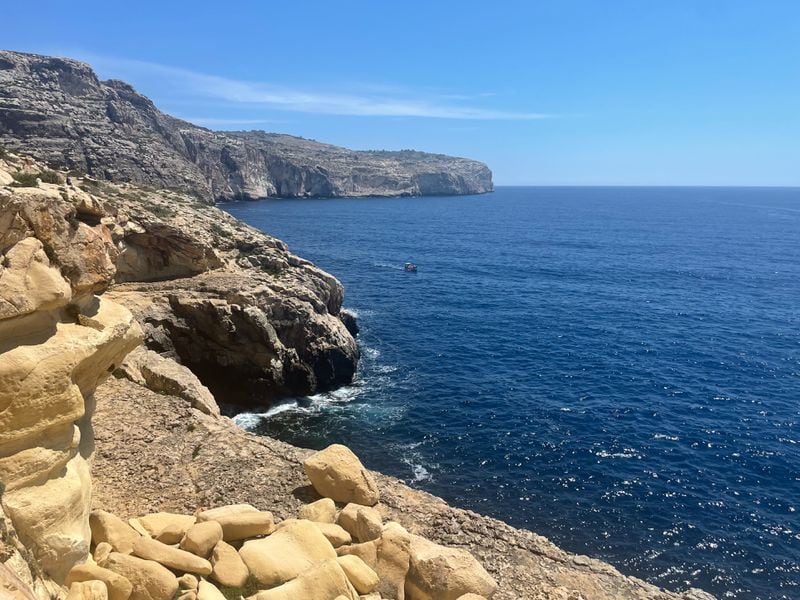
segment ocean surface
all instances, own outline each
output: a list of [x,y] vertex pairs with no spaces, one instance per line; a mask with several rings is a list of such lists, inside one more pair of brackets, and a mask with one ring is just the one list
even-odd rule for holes
[[[566,549],[604,559],[623,571],[672,590],[698,586],[724,599],[800,599],[800,189],[640,188],[505,188],[482,196],[391,199],[272,200],[225,205],[228,212],[287,242],[292,250],[336,275],[346,285],[346,305],[359,315],[363,358],[355,384],[328,394],[286,401],[262,414],[237,415],[241,425],[302,446],[320,448],[335,441],[350,445],[368,466],[392,474],[454,503],[544,534]],[[418,263],[418,273],[403,272],[404,261]]]

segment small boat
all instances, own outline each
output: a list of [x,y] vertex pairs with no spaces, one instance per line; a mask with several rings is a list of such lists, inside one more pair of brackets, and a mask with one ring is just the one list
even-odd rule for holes
[[404,266],[404,270],[407,272],[417,272],[417,265],[413,263],[409,262],[406,262]]

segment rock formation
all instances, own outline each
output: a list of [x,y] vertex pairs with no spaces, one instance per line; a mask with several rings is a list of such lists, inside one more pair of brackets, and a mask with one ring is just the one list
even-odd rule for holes
[[116,253],[108,229],[103,225],[92,226],[77,220],[75,206],[53,189],[26,188],[15,191],[0,188],[0,434],[0,481],[4,482],[3,506],[24,545],[30,549],[47,575],[62,582],[71,567],[85,559],[89,550],[88,514],[90,503],[89,461],[95,448],[90,423],[94,405],[93,394],[96,386],[118,366],[125,355],[141,341],[141,330],[127,309],[94,293],[106,288],[114,274],[113,257]]
[[[31,204],[27,209],[41,229],[51,221],[61,224],[63,235],[50,235],[63,272],[72,273],[76,294],[105,289],[112,279],[121,283],[105,296],[126,305],[143,325],[147,346],[159,354],[139,352],[125,364],[125,374],[161,391],[182,394],[207,411],[219,412],[208,389],[225,391],[224,400],[263,404],[279,396],[311,394],[351,382],[359,356],[356,344],[342,318],[343,287],[335,278],[289,252],[284,243],[245,225],[216,208],[181,193],[146,190],[137,186],[109,184],[87,178],[65,177],[32,160],[10,154],[0,162],[0,173],[16,185],[1,188],[11,204]],[[18,293],[18,303],[36,302],[47,286],[31,285]],[[94,262],[89,267],[77,261],[73,247],[81,247]],[[34,182],[42,177],[63,183]],[[202,376],[202,382],[183,366]],[[17,225],[9,220],[11,234]],[[162,355],[179,361],[165,362]],[[87,233],[97,230],[105,237]]]
[[45,162],[118,182],[130,182],[186,191],[210,201],[217,199],[314,196],[358,196],[443,195],[485,193],[493,189],[490,169],[478,161],[412,151],[388,152],[359,152],[287,135],[259,132],[214,132],[164,114],[128,84],[116,80],[100,81],[88,65],[69,59],[0,51],[0,145],[23,150]]

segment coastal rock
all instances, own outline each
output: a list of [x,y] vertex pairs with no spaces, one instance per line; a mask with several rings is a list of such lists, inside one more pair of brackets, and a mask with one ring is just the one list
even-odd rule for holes
[[223,530],[220,524],[215,521],[208,521],[194,524],[186,533],[180,543],[181,549],[203,558],[209,557],[212,551],[217,544],[223,538]]
[[117,80],[100,81],[88,65],[68,59],[2,51],[0,75],[0,145],[14,149],[23,146],[41,161],[84,172],[100,178],[189,191],[206,200],[280,197],[389,196],[472,194],[492,191],[492,173],[484,164],[466,159],[412,151],[390,152],[353,151],[297,137],[261,132],[214,132],[164,114],[128,84]]
[[411,535],[399,523],[391,522],[384,527],[377,549],[377,562],[375,568],[380,580],[377,591],[381,593],[382,597],[392,600],[405,600],[405,583],[410,564]]
[[108,591],[105,584],[102,581],[94,580],[75,582],[70,585],[69,592],[67,596],[67,600],[108,600]]
[[201,512],[197,517],[199,522],[215,521],[221,526],[223,533],[223,539],[227,542],[237,541],[252,537],[270,534],[274,529],[274,521],[271,513],[257,510],[253,506],[244,504],[221,507]]
[[447,548],[415,535],[411,537],[410,556],[410,566],[405,586],[405,590],[409,600],[457,600],[462,594],[471,593],[491,599],[498,588],[496,583],[470,553],[460,549]]
[[211,578],[221,585],[227,587],[243,587],[246,583],[249,576],[249,570],[235,548],[224,541],[219,541],[214,548],[212,552],[211,562],[213,569]]
[[298,513],[298,518],[323,523],[334,523],[336,519],[336,507],[334,501],[328,498],[323,498],[319,500],[303,506]]
[[270,587],[279,585],[293,579],[317,563],[326,559],[336,559],[336,553],[332,546],[312,522],[298,520],[280,529],[268,537],[260,540],[246,541],[239,552],[250,573],[259,586]]
[[371,506],[377,503],[380,498],[376,483],[352,451],[344,445],[334,444],[304,460],[305,471],[316,491],[321,495],[340,502],[361,504]]
[[379,578],[376,572],[370,568],[367,564],[355,555],[347,555],[337,558],[337,561],[345,573],[350,582],[359,594],[368,594],[375,590],[379,584]]
[[215,585],[203,579],[201,579],[199,583],[196,598],[199,600],[226,600],[226,598]]
[[109,600],[128,600],[132,592],[133,587],[130,581],[126,578],[112,571],[96,565],[88,563],[81,565],[77,565],[71,569],[64,583],[68,586],[75,582],[81,582],[95,580],[102,581],[106,586]]
[[89,516],[89,522],[92,538],[92,542],[97,545],[107,542],[114,551],[124,554],[130,554],[133,549],[133,543],[142,536],[131,527],[114,514],[100,510],[94,510]]
[[121,575],[130,581],[133,587],[131,595],[129,600],[173,600],[178,590],[178,582],[176,578],[167,568],[156,562],[118,553],[112,552],[101,566]]
[[133,555],[146,560],[151,560],[176,571],[185,572],[206,576],[211,574],[212,568],[210,562],[191,553],[162,543],[151,538],[139,537],[133,544]]
[[156,537],[169,527],[175,531],[180,532],[181,538],[196,521],[196,517],[190,515],[186,515],[167,512],[157,512],[138,517],[137,520],[148,533],[152,537]]
[[295,578],[285,584],[260,592],[248,598],[248,600],[297,600],[303,598],[325,600],[333,600],[341,596],[348,600],[358,600],[358,595],[349,582],[344,572],[335,559],[326,559],[310,566]]

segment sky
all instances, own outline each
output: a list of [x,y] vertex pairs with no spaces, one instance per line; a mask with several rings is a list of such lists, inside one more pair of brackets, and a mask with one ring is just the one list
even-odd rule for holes
[[643,0],[415,1],[341,1],[111,2],[38,0],[35,9],[18,1],[4,6],[0,48],[78,58],[92,64],[101,78],[123,79],[151,98],[163,111],[213,129],[260,129],[287,133],[358,149],[416,149],[476,158],[490,165],[496,185],[800,185],[800,0]]

